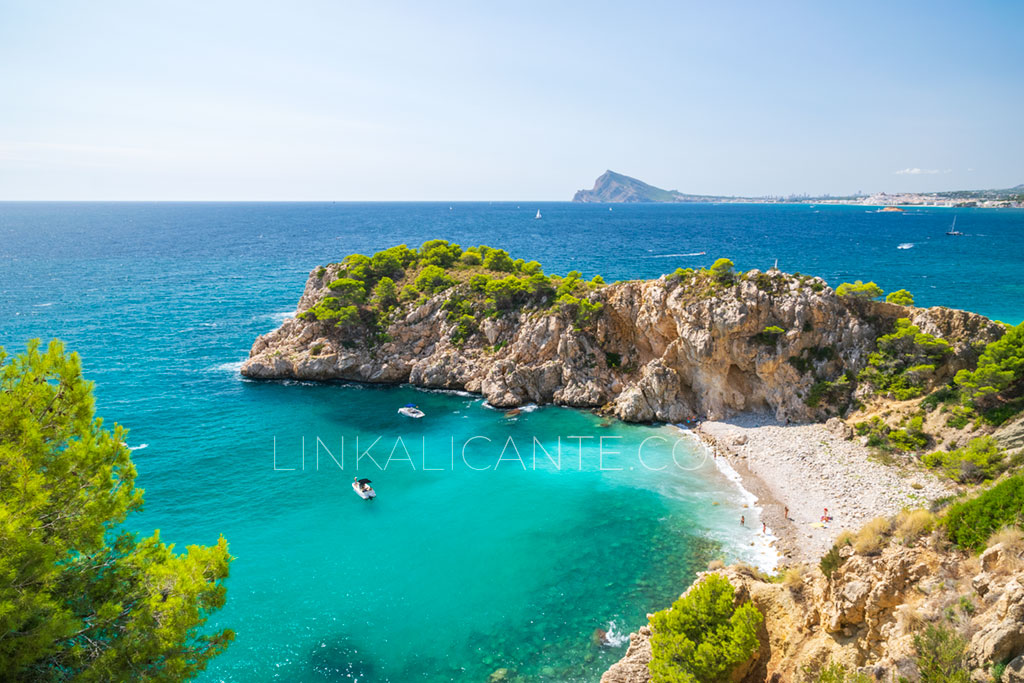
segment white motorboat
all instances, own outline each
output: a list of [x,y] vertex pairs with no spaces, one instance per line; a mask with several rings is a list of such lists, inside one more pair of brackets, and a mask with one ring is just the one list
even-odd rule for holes
[[376,492],[370,485],[371,481],[368,479],[357,480],[352,481],[352,487],[356,494],[365,500],[376,498]]
[[398,413],[412,418],[423,418],[426,414],[411,403],[398,409]]

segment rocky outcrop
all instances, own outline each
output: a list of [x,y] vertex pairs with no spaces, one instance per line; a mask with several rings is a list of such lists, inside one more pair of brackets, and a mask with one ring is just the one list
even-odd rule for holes
[[[888,681],[903,677],[910,681],[920,681],[914,637],[930,623],[954,630],[968,643],[963,657],[974,681],[992,681],[992,665],[1007,664],[1002,681],[1020,681],[1024,667],[1024,587],[1019,576],[1022,548],[999,545],[986,552],[981,561],[938,549],[937,537],[909,547],[890,545],[878,556],[853,555],[851,547],[844,548],[845,562],[828,579],[816,568],[781,583],[767,581],[752,569],[736,566],[718,570],[736,587],[738,596],[749,598],[765,617],[760,649],[738,679],[747,682],[804,680],[805,671],[813,672],[833,663]],[[645,683],[651,679],[646,667],[651,658],[650,626],[630,635],[630,645],[624,657],[604,674],[601,683]]]
[[[809,406],[806,398],[815,382],[862,369],[878,335],[890,332],[896,317],[910,317],[917,326],[949,341],[956,351],[944,372],[948,374],[976,360],[976,344],[998,338],[1003,328],[980,315],[941,308],[919,309],[836,296],[820,279],[749,271],[734,285],[699,294],[667,277],[603,286],[589,295],[603,306],[595,320],[580,330],[568,315],[553,309],[511,311],[501,317],[480,319],[475,333],[461,344],[451,338],[455,326],[442,306],[452,292],[443,292],[418,305],[407,304],[391,316],[384,338],[373,341],[323,322],[292,317],[276,330],[257,339],[241,371],[247,377],[267,379],[343,380],[394,383],[478,392],[498,408],[534,402],[601,409],[627,421],[681,421],[696,415],[719,418],[743,411],[771,411],[778,419],[811,420],[828,417],[829,405]],[[312,272],[297,308],[300,315],[322,298],[337,272],[327,268]],[[784,333],[765,336],[764,329],[773,325]]]

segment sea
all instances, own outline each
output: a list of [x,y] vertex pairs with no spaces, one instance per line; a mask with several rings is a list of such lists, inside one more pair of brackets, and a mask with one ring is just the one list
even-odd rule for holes
[[[607,281],[656,277],[682,267],[705,267],[724,255],[742,270],[772,267],[824,277],[831,285],[859,279],[913,292],[918,305],[964,308],[1016,325],[1024,316],[1024,211],[922,208],[887,214],[866,207],[790,205],[585,205],[566,203],[0,203],[0,345],[15,354],[31,339],[58,339],[81,356],[86,377],[95,383],[97,415],[126,427],[147,504],[126,525],[146,536],[156,529],[180,550],[226,537],[233,557],[226,606],[211,617],[207,629],[232,628],[237,640],[198,677],[202,681],[484,681],[499,668],[526,681],[597,681],[651,611],[667,607],[710,560],[745,561],[770,571],[776,562],[771,529],[761,529],[756,500],[684,430],[672,425],[629,425],[565,407],[527,406],[517,414],[491,409],[478,395],[348,383],[264,382],[243,379],[238,371],[254,339],[292,315],[310,269],[353,254],[442,237],[466,246],[485,243],[542,263],[547,273],[601,275]],[[365,502],[350,488],[354,477],[371,479],[378,497]],[[411,402],[427,413],[420,421],[400,416],[396,409]],[[955,216],[963,236],[945,236]]]

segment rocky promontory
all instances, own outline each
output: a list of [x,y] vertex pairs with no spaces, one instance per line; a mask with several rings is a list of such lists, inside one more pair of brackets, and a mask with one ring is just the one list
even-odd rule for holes
[[392,258],[358,256],[312,270],[294,317],[256,340],[240,373],[258,379],[349,380],[480,392],[496,408],[532,403],[596,408],[627,421],[682,421],[698,416],[717,419],[748,411],[770,412],[780,421],[818,421],[842,410],[857,388],[849,380],[864,368],[879,336],[892,332],[897,319],[906,318],[923,331],[948,342],[951,351],[931,373],[936,382],[975,362],[980,346],[1002,335],[1003,326],[976,314],[943,308],[916,308],[837,294],[822,279],[773,270],[735,273],[729,263],[716,270],[679,270],[656,279],[605,284],[598,278],[585,282],[578,273],[547,277],[536,262],[513,261],[505,252],[484,247],[466,249],[438,240],[417,251],[397,246]]

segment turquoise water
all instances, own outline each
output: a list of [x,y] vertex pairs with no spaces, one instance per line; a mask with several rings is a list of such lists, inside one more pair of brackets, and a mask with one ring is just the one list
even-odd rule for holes
[[[444,236],[466,244],[490,243],[543,262],[551,273],[574,268],[608,278],[649,277],[728,254],[742,268],[771,266],[824,275],[832,284],[855,277],[914,291],[920,303],[967,307],[1013,323],[1024,319],[1024,286],[1016,275],[1024,264],[1024,211],[956,211],[964,239],[942,236],[954,212],[935,210],[886,215],[845,207],[708,206],[582,206],[565,204],[294,204],[0,204],[0,344],[17,351],[29,337],[60,337],[82,354],[87,375],[95,381],[99,414],[128,426],[148,505],[129,524],[179,544],[211,543],[223,532],[234,554],[228,604],[215,621],[238,631],[238,640],[210,668],[203,680],[481,680],[501,665],[534,679],[591,681],[625,649],[591,646],[594,628],[627,632],[641,623],[645,612],[667,605],[711,556],[766,561],[766,537],[737,523],[747,499],[685,443],[677,451],[680,466],[656,473],[640,465],[635,450],[646,437],[662,436],[670,442],[648,442],[647,464],[666,465],[674,428],[609,424],[588,413],[546,407],[509,419],[472,397],[396,388],[243,382],[236,372],[254,337],[275,327],[294,307],[310,268],[347,254]],[[379,435],[372,453],[383,465],[400,435],[413,462],[394,460],[381,472],[364,459],[358,473],[373,479],[381,496],[371,504],[356,498],[350,487],[357,436],[362,450]],[[562,437],[563,467],[531,457],[534,436],[552,454]],[[401,420],[394,410],[406,402],[418,403],[429,415],[422,421]],[[566,454],[575,446],[569,436],[591,436],[579,467]],[[510,435],[525,460],[495,463]],[[346,467],[341,471],[323,450],[316,468],[317,437]],[[476,434],[492,439],[472,441],[463,462],[461,444]],[[600,436],[606,437],[604,459],[597,454]],[[531,219],[539,205],[545,219]]]

